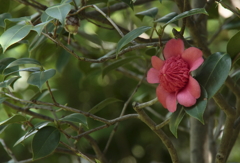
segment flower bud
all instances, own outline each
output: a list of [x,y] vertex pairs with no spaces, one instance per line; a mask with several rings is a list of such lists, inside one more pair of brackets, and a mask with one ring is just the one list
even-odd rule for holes
[[78,28],[80,25],[80,21],[77,17],[71,16],[67,16],[69,17],[66,17],[65,23],[65,27],[64,25],[65,30],[71,34],[75,34],[73,35],[77,34],[78,30]]

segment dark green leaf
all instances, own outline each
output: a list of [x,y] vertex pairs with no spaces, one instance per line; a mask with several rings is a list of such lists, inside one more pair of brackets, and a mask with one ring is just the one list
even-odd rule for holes
[[[0,27],[6,28],[5,27],[5,21],[3,20],[10,18],[11,18],[11,14],[7,13],[2,13],[4,14],[0,14]],[[0,4],[0,6],[1,6],[1,5]],[[1,10],[0,9],[0,11],[1,11]]]
[[177,110],[173,113],[172,114],[170,119],[169,126],[170,130],[175,137],[177,138],[177,130],[179,125],[183,118],[185,114],[185,112],[182,106],[178,105]]
[[2,125],[4,126],[0,126],[0,134],[4,132],[5,128],[6,129],[8,125]]
[[[66,51],[65,50],[61,50],[61,51],[58,58],[56,63],[56,67],[57,71],[61,73],[69,61],[71,55]],[[82,64],[81,62],[80,64]]]
[[227,52],[231,57],[233,60],[240,52],[240,48],[239,44],[240,40],[240,31],[234,35],[228,42],[227,47]]
[[120,0],[124,2],[133,9],[134,9],[133,2],[134,4],[135,0]]
[[9,8],[10,8],[11,1],[1,0],[0,1],[0,5],[1,3],[0,8],[1,13],[8,12],[9,12]]
[[204,14],[208,15],[208,14],[204,8],[194,8],[196,9],[192,9],[188,11],[186,11],[176,16],[167,22],[164,26],[168,26],[167,25],[176,21],[184,18],[190,16],[197,14]]
[[201,97],[198,99],[197,100],[196,104],[194,106],[190,107],[186,107],[184,108],[186,113],[191,116],[197,119],[202,123],[204,124],[204,122],[203,115],[207,105],[207,94],[206,90],[202,87],[201,88]]
[[32,73],[29,77],[27,81],[29,84],[37,86],[40,90],[42,86],[47,80],[48,80],[54,76],[56,72],[56,70],[52,69],[47,70],[38,72],[36,72]]
[[143,26],[141,27],[140,27],[131,31],[123,37],[121,38],[117,44],[116,49],[116,50],[117,55],[119,51],[126,45],[136,38],[143,33],[151,28],[152,27]]
[[6,68],[11,68],[9,67],[18,66],[24,64],[35,64],[41,66],[42,66],[40,62],[34,59],[30,58],[22,58],[18,59],[10,63]]
[[157,7],[153,7],[153,8],[140,12],[135,14],[137,16],[142,20],[144,16],[146,16],[150,17],[154,19],[156,16],[158,12],[158,8]]
[[4,53],[6,49],[13,44],[18,42],[28,35],[28,34],[32,28],[32,26],[30,25],[16,25],[12,27],[5,31],[0,37],[0,44],[2,45],[3,51]]
[[209,57],[207,59],[201,67],[201,68],[197,70],[197,73],[196,78],[200,84],[204,87],[207,92],[208,96],[208,98],[210,98],[218,91],[225,81],[229,73],[231,66],[231,59],[229,55],[227,54],[223,54],[218,52],[213,54]]
[[75,113],[68,115],[60,119],[62,121],[67,121],[77,123],[84,124],[82,125],[88,126],[87,119],[85,116],[79,113]]
[[20,143],[21,143],[28,138],[36,133],[37,133],[38,130],[44,127],[50,123],[51,122],[42,122],[37,124],[33,127],[33,128],[29,130],[26,134],[19,139],[18,139],[14,145],[15,146],[19,144]]
[[1,122],[0,121],[0,126],[14,123],[22,122],[26,121],[26,118],[24,116],[20,115],[16,114],[18,115],[15,115],[9,118],[8,119]]
[[17,59],[14,58],[4,58],[0,60],[0,73],[2,74],[4,70],[9,64],[15,60]]
[[51,154],[57,147],[59,143],[60,139],[60,133],[57,128],[50,126],[46,126],[38,131],[35,135],[32,141],[33,161],[34,160],[35,160],[46,156]]
[[47,14],[52,17],[58,19],[64,26],[65,19],[67,15],[71,9],[71,5],[67,3],[62,3],[64,4],[61,4],[50,7],[45,11],[46,13]]
[[169,21],[178,15],[176,12],[171,12],[173,13],[170,13],[154,21],[160,23],[165,23]]
[[123,101],[115,98],[108,98],[104,100],[99,103],[92,108],[89,112],[92,114],[94,114],[98,112],[108,105],[112,103],[118,102],[122,102]]
[[103,69],[102,73],[102,77],[103,77],[108,73],[117,68],[124,65],[125,64],[126,64],[134,60],[135,59],[140,58],[141,57],[132,56],[131,57],[123,58],[125,59],[118,60],[107,66]]

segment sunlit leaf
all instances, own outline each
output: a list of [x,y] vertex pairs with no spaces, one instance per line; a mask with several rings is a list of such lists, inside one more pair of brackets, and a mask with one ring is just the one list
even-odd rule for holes
[[142,20],[144,16],[146,16],[150,17],[154,19],[156,16],[158,12],[158,8],[156,7],[154,7],[152,8],[141,12],[134,14]]
[[46,14],[47,14],[52,17],[57,19],[62,23],[60,24],[64,24],[65,20],[65,19],[67,15],[71,9],[71,5],[67,3],[63,3],[63,4],[56,5],[48,8],[48,9],[45,10]]
[[116,50],[117,55],[119,51],[126,45],[136,38],[143,33],[151,28],[152,27],[143,26],[141,27],[140,27],[131,31],[123,37],[121,38],[117,44],[116,49]]
[[208,15],[208,14],[204,8],[196,8],[192,9],[188,11],[186,11],[176,16],[167,22],[164,26],[165,26],[176,21],[184,18],[190,16],[197,14],[204,14]]
[[41,122],[37,124],[24,135],[19,139],[18,139],[14,145],[12,146],[15,146],[21,143],[28,138],[38,132],[38,130],[48,125],[50,122]]
[[123,58],[125,59],[118,60],[107,66],[103,69],[102,73],[102,77],[106,76],[105,75],[113,70],[114,70],[119,67],[124,65],[125,64],[126,64],[134,60],[134,59],[138,59],[141,57],[132,56],[131,57]]
[[227,54],[223,54],[218,52],[213,54],[209,57],[207,59],[203,64],[200,69],[197,70],[197,73],[196,78],[200,84],[204,87],[207,92],[208,96],[208,98],[210,98],[218,91],[225,81],[229,73],[231,66],[231,59],[229,55]]
[[203,115],[205,110],[207,106],[207,94],[206,90],[202,87],[201,88],[201,97],[198,99],[197,100],[196,104],[194,106],[190,107],[186,107],[184,108],[186,113],[191,116],[197,119],[202,123],[204,124],[204,122]]
[[35,160],[46,156],[51,154],[57,147],[59,143],[60,139],[60,133],[57,128],[51,126],[47,126],[42,128],[34,135],[32,142],[33,160]]
[[16,115],[15,115],[1,122],[0,123],[0,127],[1,125],[5,125],[9,124],[22,122],[26,121],[26,118],[23,116],[18,114]]
[[98,112],[108,105],[112,103],[118,102],[122,102],[123,101],[115,98],[108,98],[104,100],[99,103],[92,108],[89,112],[93,114],[97,113]]
[[233,60],[240,52],[240,48],[239,44],[240,40],[240,31],[238,32],[228,41],[227,48],[227,52],[231,57]]
[[170,119],[169,126],[170,130],[175,137],[177,138],[177,130],[179,125],[183,118],[185,114],[185,112],[182,106],[178,105],[177,110],[173,113],[172,114]]
[[86,126],[88,126],[87,119],[85,116],[79,113],[75,113],[68,115],[60,119],[62,121],[67,121],[75,123],[80,123]]
[[32,25],[16,25],[12,27],[5,31],[0,37],[0,43],[3,49],[3,51],[4,53],[6,49],[13,44],[16,43],[21,40],[28,35],[28,34],[32,28]]
[[32,73],[29,77],[27,81],[29,84],[37,86],[40,90],[42,86],[47,80],[48,80],[54,76],[56,72],[56,70],[52,69],[47,70],[38,72],[36,72]]

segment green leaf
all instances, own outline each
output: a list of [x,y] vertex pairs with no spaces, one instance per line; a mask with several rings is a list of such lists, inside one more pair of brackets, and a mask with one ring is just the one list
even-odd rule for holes
[[231,66],[231,59],[229,55],[227,54],[223,54],[218,52],[213,54],[209,57],[207,59],[201,67],[201,68],[197,70],[196,75],[197,73],[196,77],[197,81],[204,87],[207,92],[208,96],[208,98],[210,98],[218,91],[225,81],[229,73]]
[[98,112],[108,105],[112,103],[118,102],[122,102],[123,101],[115,98],[108,98],[104,100],[99,103],[92,108],[89,112],[92,114],[94,114]]
[[17,77],[14,77],[10,79],[6,80],[2,82],[0,82],[0,87],[5,87],[10,86],[13,90],[13,86],[16,81],[20,78],[22,77],[18,76],[15,76]]
[[134,60],[134,59],[141,58],[136,56],[130,56],[132,57],[123,58],[125,59],[118,60],[107,66],[103,69],[102,73],[102,77],[103,77],[108,73],[117,68],[124,65],[125,64],[126,64]]
[[28,138],[36,133],[37,133],[38,130],[48,125],[50,122],[41,122],[37,124],[24,135],[19,139],[18,139],[14,145],[12,146],[15,146],[21,143]]
[[7,99],[9,98],[5,97],[0,97],[0,105],[2,103]]
[[6,68],[11,68],[9,67],[18,66],[24,64],[35,64],[41,66],[42,66],[40,62],[34,59],[30,58],[22,58],[18,59],[10,63]]
[[41,16],[41,22],[46,22],[50,20],[53,20],[54,18],[50,16],[45,12],[43,12]]
[[4,53],[6,49],[13,44],[18,42],[28,35],[28,34],[32,28],[32,26],[30,25],[16,25],[12,27],[5,31],[0,37],[0,43],[3,49],[3,51]]
[[134,4],[135,0],[120,0],[125,3],[132,8],[132,11],[134,9],[133,2]]
[[155,21],[155,22],[160,23],[165,23],[169,21],[178,15],[176,12],[171,12],[173,13],[170,13],[156,20]]
[[[14,58],[4,58],[0,60],[0,73],[2,74],[4,70],[9,64],[15,60],[17,59]],[[14,70],[16,70],[15,68]]]
[[0,1],[0,5],[1,3],[0,8],[1,13],[8,12],[9,12],[9,8],[10,8],[11,1],[1,0]]
[[[61,73],[64,69],[69,61],[71,55],[66,51],[65,50],[61,50],[60,54],[59,52],[59,57],[57,59],[56,63],[56,67],[57,71]],[[80,64],[82,64],[81,62]]]
[[68,115],[60,119],[62,121],[66,121],[70,122],[79,123],[85,125],[87,127],[88,126],[87,119],[85,116],[79,113],[74,113],[69,115]]
[[227,48],[227,52],[231,57],[233,60],[240,52],[240,48],[239,44],[240,40],[240,31],[238,32],[228,41]]
[[12,75],[15,75],[17,73],[18,76],[20,74],[18,72],[22,71],[35,72],[42,70],[38,67],[29,67],[31,68],[26,68],[14,71],[9,72],[5,71],[4,72],[4,76],[5,74],[4,81],[8,76]]
[[154,7],[152,8],[141,12],[134,14],[142,20],[144,16],[146,16],[150,17],[154,19],[156,16],[158,12],[158,8],[156,7]]
[[184,108],[186,113],[191,116],[197,119],[203,124],[204,124],[204,120],[203,117],[204,112],[207,106],[207,94],[206,90],[202,87],[201,88],[201,95],[199,99],[197,99],[197,101],[195,105],[191,107],[186,107]]
[[[4,14],[0,14],[0,27],[6,28],[5,27],[5,19],[11,18],[11,14],[7,13],[2,13]],[[0,4],[0,6],[1,6],[1,5]],[[1,10],[0,9],[0,11],[1,11]]]
[[50,7],[49,8],[45,10],[46,14],[47,14],[52,17],[58,19],[61,23],[62,24],[64,25],[65,19],[67,15],[71,9],[71,5],[67,3],[62,3],[64,4],[61,4]]
[[21,22],[22,21],[27,22],[31,22],[31,16],[26,16],[24,17],[15,18],[11,18],[5,19],[12,22]]
[[46,26],[46,25],[50,23],[52,19],[49,20],[45,22],[41,22],[43,23],[38,24],[35,26],[34,26],[32,30],[36,31],[40,37],[42,31]]
[[4,132],[5,128],[6,129],[8,125],[2,125],[4,126],[0,126],[0,134]]
[[204,8],[194,8],[196,9],[192,9],[188,11],[186,11],[176,16],[170,20],[165,24],[163,25],[166,26],[167,26],[167,25],[176,21],[184,18],[190,16],[197,14],[204,14],[208,15],[208,14]]
[[32,141],[33,161],[34,160],[35,160],[46,156],[51,154],[57,147],[59,143],[60,139],[60,133],[57,128],[50,126],[46,126],[38,131],[35,135]]
[[37,72],[32,73],[29,77],[27,81],[29,84],[37,86],[40,90],[41,88],[44,83],[55,75],[56,71],[55,69],[50,69],[48,70]]
[[143,27],[140,27],[131,31],[123,37],[121,38],[117,44],[116,49],[116,50],[117,55],[119,51],[126,45],[136,38],[143,33],[153,27],[141,26]]
[[173,113],[172,114],[170,119],[169,126],[170,130],[175,137],[177,138],[177,130],[179,125],[183,118],[185,114],[183,107],[180,105],[178,105],[177,110]]
[[23,116],[18,114],[16,115],[15,115],[9,118],[8,119],[1,122],[0,121],[0,126],[14,123],[22,122],[26,121],[26,118]]

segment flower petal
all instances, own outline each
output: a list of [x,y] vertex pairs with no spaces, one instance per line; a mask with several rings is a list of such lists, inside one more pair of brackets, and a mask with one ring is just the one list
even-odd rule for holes
[[152,56],[151,61],[153,68],[156,68],[154,69],[159,70],[163,67],[164,61],[162,60],[156,56]]
[[183,52],[182,57],[189,65],[190,71],[196,70],[203,62],[204,61],[202,57],[203,53],[202,55],[202,51],[194,47],[191,47],[187,49]]
[[167,42],[163,51],[164,53],[165,59],[167,59],[173,56],[175,56],[182,55],[182,54],[184,51],[184,44],[182,40],[180,39],[172,39]]
[[186,87],[177,94],[177,100],[180,104],[185,106],[188,107],[189,107],[195,104],[196,103],[196,99],[200,97],[200,93],[201,93],[200,87],[198,83],[195,79],[190,76],[189,79],[189,81]]
[[159,102],[162,104],[164,108],[166,108],[171,112],[172,112],[176,111],[177,105],[176,101],[176,97],[175,93],[170,93],[165,90],[160,84],[157,88],[156,92]]
[[150,68],[150,69],[147,74],[147,79],[148,83],[159,83],[159,71],[153,68]]

